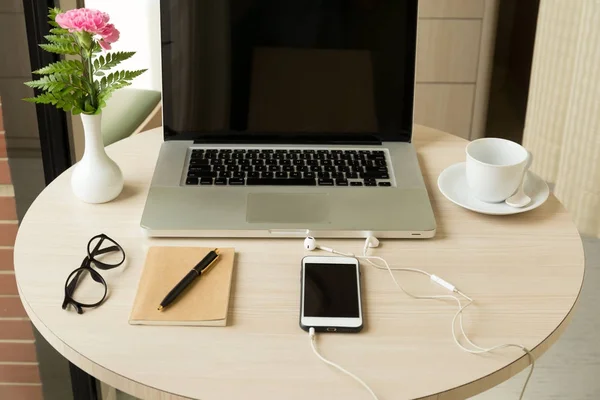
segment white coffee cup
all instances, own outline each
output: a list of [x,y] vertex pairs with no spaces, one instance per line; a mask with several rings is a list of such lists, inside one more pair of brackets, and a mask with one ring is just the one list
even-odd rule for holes
[[531,154],[522,146],[517,143],[502,138],[482,138],[469,143],[466,148],[466,175],[469,188],[472,194],[477,198],[485,202],[496,203],[504,201],[515,193],[519,187],[531,162]]

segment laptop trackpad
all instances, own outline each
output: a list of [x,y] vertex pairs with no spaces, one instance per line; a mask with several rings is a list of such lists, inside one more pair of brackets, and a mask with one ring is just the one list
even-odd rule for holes
[[321,194],[317,193],[313,194],[252,193],[247,196],[247,212],[246,214],[247,222],[252,223],[320,223],[328,222],[329,216],[329,196],[325,193]]

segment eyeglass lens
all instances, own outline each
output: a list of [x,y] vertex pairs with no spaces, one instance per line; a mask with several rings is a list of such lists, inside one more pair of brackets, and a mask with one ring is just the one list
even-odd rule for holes
[[99,269],[104,269],[121,265],[125,258],[124,252],[120,246],[111,239],[104,235],[98,235],[91,239],[88,245],[88,256]]
[[84,305],[94,305],[103,300],[107,290],[105,283],[99,273],[90,268],[81,268],[71,272],[66,284],[71,299]]

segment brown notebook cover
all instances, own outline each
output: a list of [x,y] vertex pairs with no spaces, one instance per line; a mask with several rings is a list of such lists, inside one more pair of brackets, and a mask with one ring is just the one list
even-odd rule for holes
[[228,307],[229,303],[235,252],[234,248],[219,248],[220,257],[210,270],[194,281],[191,286],[170,305],[161,311],[156,310],[160,303],[169,291],[209,252],[212,248],[186,247],[151,247],[148,252],[129,321],[130,324],[153,325],[225,326],[227,321]]

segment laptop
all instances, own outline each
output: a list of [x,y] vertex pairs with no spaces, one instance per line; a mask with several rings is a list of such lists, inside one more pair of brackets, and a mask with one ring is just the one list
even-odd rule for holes
[[140,224],[151,237],[330,237],[429,238],[435,235],[436,224],[415,151],[412,145],[417,15],[417,1],[372,0],[165,0],[161,1],[162,95],[164,138]]

